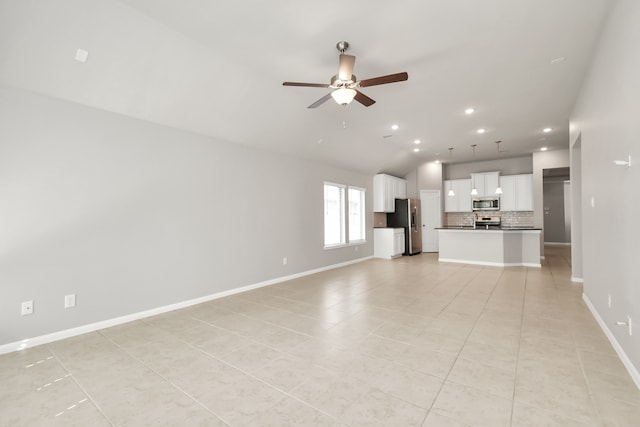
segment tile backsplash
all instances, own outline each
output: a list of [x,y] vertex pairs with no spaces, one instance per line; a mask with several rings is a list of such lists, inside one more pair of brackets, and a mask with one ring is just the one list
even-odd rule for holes
[[[498,212],[488,212],[484,213],[493,216],[501,216],[501,224],[504,226],[533,226],[533,211],[502,211]],[[446,213],[445,216],[443,225],[448,226],[473,226],[474,222],[474,213],[470,212],[461,212],[459,213]]]
[[374,228],[380,228],[387,227],[387,214],[385,213],[378,212],[374,212],[373,216]]

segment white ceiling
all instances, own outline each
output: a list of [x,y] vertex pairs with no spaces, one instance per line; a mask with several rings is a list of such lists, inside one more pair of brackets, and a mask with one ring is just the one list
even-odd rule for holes
[[[126,0],[0,0],[0,83],[229,141],[318,161],[366,173],[386,172],[403,176],[422,162],[448,158],[447,147],[454,147],[454,162],[472,160],[471,144],[477,144],[476,160],[496,158],[496,140],[501,140],[505,156],[525,155],[545,146],[555,150],[568,147],[568,119],[604,19],[612,0],[513,0],[308,1]],[[361,89],[378,102],[367,108],[355,102],[343,108],[330,100],[317,109],[305,108],[327,93],[328,89],[283,87],[282,81],[326,83],[338,70],[338,52],[334,45],[342,39],[352,44],[348,53],[357,56],[354,72],[360,80],[407,70],[409,81]],[[90,52],[85,64],[74,60],[78,47]],[[422,141],[419,154],[413,152],[415,138]],[[464,108],[476,107],[476,114],[465,116]],[[567,60],[552,65],[551,61],[561,56]],[[482,135],[475,133],[480,126],[488,131]],[[395,132],[389,128],[394,123],[401,127]],[[544,135],[544,127],[555,129]]]

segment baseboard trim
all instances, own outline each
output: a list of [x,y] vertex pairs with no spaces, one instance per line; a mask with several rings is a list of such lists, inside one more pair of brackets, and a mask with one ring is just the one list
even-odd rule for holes
[[572,282],[581,283],[585,282],[584,281],[583,278],[573,277],[572,275],[571,280]]
[[374,256],[369,256],[349,261],[276,278],[237,288],[177,303],[159,307],[148,310],[93,323],[40,336],[25,339],[16,342],[0,345],[0,354],[4,354],[76,336],[137,320],[211,301],[216,299],[241,293],[310,275],[370,260]]
[[607,337],[624,365],[638,388],[640,389],[640,373],[626,354],[624,350],[597,311],[585,293],[583,293],[582,296],[584,301],[594,317]]
[[453,259],[439,258],[438,261],[441,262],[453,263],[475,265],[487,266],[498,267],[528,267],[541,268],[541,263],[503,263],[493,262],[473,261]]

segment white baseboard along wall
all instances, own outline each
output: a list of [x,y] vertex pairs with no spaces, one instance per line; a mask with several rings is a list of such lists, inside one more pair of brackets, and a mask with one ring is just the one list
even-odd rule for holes
[[228,296],[268,286],[309,275],[369,260],[374,257],[371,256],[366,257],[303,272],[277,278],[201,297],[132,314],[85,325],[44,335],[6,344],[0,346],[0,354],[4,354],[88,333],[145,318],[192,306]]

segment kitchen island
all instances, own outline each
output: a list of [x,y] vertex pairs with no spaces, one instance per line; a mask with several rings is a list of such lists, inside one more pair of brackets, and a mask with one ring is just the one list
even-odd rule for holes
[[439,238],[439,261],[503,267],[514,266],[541,267],[540,258],[540,247],[541,229],[532,227],[444,227],[438,228]]

